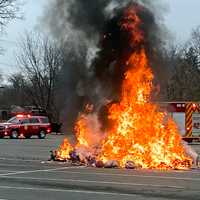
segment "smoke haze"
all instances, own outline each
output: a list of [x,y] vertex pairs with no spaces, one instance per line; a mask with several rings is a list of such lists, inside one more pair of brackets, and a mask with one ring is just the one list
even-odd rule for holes
[[86,103],[92,103],[98,108],[108,100],[113,101],[117,101],[119,97],[121,83],[125,70],[126,59],[133,49],[128,40],[128,36],[121,31],[119,23],[122,17],[124,10],[127,6],[141,4],[142,8],[140,15],[143,22],[142,27],[146,40],[144,44],[150,60],[156,79],[155,81],[161,84],[165,73],[165,69],[161,67],[162,61],[162,49],[164,45],[163,40],[165,28],[162,24],[163,17],[162,14],[163,8],[159,1],[143,0],[51,0],[47,7],[45,16],[43,18],[43,23],[48,26],[48,30],[51,36],[57,40],[64,52],[65,62],[61,72],[61,82],[60,84],[61,92],[66,94],[65,101],[66,108],[62,110],[64,119],[68,124],[65,126],[70,126],[76,118],[79,111],[81,111]]

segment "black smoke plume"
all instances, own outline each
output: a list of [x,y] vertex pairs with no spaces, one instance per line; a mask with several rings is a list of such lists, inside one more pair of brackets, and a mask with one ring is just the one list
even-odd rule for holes
[[156,79],[156,83],[163,79],[164,69],[160,67],[161,63],[159,58],[162,57],[163,39],[162,41],[163,34],[160,21],[155,8],[158,1],[154,1],[154,5],[147,0],[52,0],[46,9],[47,11],[43,21],[48,25],[48,29],[50,33],[58,42],[63,50],[65,61],[61,71],[61,79],[60,83],[61,92],[64,94],[63,99],[65,103],[65,108],[63,109],[64,119],[67,127],[73,127],[73,123],[76,118],[79,111],[81,111],[86,103],[92,103],[98,108],[105,103],[106,100],[117,101],[119,97],[121,83],[125,69],[126,59],[132,51],[137,50],[130,46],[127,34],[123,33],[120,27],[120,21],[122,18],[124,10],[129,6],[136,6],[140,5],[141,9],[139,15],[143,22],[141,28],[145,35],[145,48],[148,54]]

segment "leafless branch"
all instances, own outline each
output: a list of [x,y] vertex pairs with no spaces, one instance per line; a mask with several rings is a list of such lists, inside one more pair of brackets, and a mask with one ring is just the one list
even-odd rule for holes
[[2,29],[9,21],[17,18],[21,18],[20,13],[19,15],[20,5],[19,0],[0,0],[0,28]]
[[30,86],[27,92],[30,96],[31,101],[35,103],[36,105],[44,108],[52,112],[56,106],[55,97],[56,93],[55,89],[57,81],[58,74],[61,66],[62,60],[62,53],[57,47],[54,42],[53,42],[47,37],[35,33],[30,34],[26,34],[22,39],[20,44],[21,50],[17,58],[19,64],[22,72],[26,78]]

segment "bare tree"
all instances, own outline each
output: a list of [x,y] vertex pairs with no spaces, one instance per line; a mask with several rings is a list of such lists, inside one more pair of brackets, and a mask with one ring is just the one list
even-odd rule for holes
[[189,43],[188,46],[193,49],[193,54],[195,55],[196,59],[196,63],[195,63],[198,68],[200,69],[200,26],[197,27],[197,28],[192,31],[192,33],[190,41],[187,43]]
[[200,89],[199,85],[200,75],[200,28],[198,27],[197,29],[193,30],[190,40],[180,49],[179,50],[174,56],[175,60],[171,60],[174,65],[172,69],[171,79],[170,79],[168,87],[168,96],[169,100],[178,100],[189,101],[194,100],[199,101],[200,99]]
[[0,83],[1,81],[0,87],[3,81],[3,75],[0,69]]
[[[15,19],[21,19],[22,17],[21,13],[20,15],[19,13],[21,5],[20,0],[0,0],[0,31],[3,31],[5,26],[12,20]],[[0,49],[0,54],[2,54],[4,50],[1,46]]]
[[9,88],[11,92],[12,96],[13,97],[9,100],[10,102],[13,101],[12,104],[18,105],[21,106],[27,105],[27,97],[24,89],[26,86],[26,82],[24,76],[20,73],[15,73],[13,74],[8,78],[8,82],[10,87]]
[[10,20],[15,19],[21,17],[18,14],[20,5],[19,4],[19,0],[0,0],[0,28],[2,29]]
[[30,100],[34,105],[39,106],[47,110],[53,119],[58,119],[59,115],[57,106],[56,101],[56,90],[60,68],[62,63],[62,52],[57,48],[56,44],[46,37],[36,33],[27,33],[20,43],[21,49],[20,53],[17,57],[18,63],[20,65],[22,73],[26,78],[26,83],[25,90]]

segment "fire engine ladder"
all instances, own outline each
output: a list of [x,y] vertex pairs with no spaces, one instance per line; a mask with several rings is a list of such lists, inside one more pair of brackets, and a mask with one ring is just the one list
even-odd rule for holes
[[200,137],[196,136],[193,136],[192,132],[193,130],[192,116],[194,112],[200,112],[200,108],[199,104],[192,102],[188,102],[190,103],[186,103],[185,112],[185,136],[183,136],[183,140],[187,141],[188,142],[192,142],[193,140],[198,141],[200,141]]

